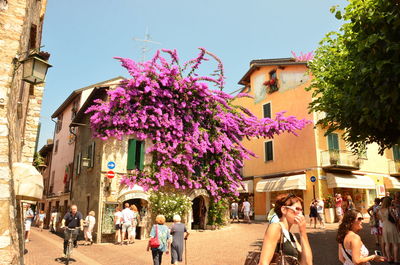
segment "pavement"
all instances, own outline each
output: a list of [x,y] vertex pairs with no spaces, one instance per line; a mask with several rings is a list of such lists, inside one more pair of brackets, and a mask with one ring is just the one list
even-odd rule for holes
[[[259,222],[250,224],[240,223],[235,223],[218,230],[194,231],[191,233],[187,242],[187,265],[243,265],[248,251],[256,249],[261,246],[264,234],[268,224]],[[147,240],[137,240],[134,244],[121,246],[108,243],[96,244],[89,246],[84,246],[83,242],[79,242],[79,247],[75,249],[72,254],[74,260],[69,264],[78,265],[143,265],[152,264],[151,252],[146,252]],[[26,244],[25,265],[43,265],[64,264],[64,260],[62,257],[62,251],[63,239],[47,230],[40,231],[34,226],[31,233],[31,241]],[[337,256],[338,251],[335,239],[338,225],[336,224],[327,224],[326,229],[318,229],[308,228],[308,234],[313,253],[314,265],[340,265]],[[364,224],[364,228],[360,234],[365,244],[371,253],[376,249],[373,239],[369,232],[368,224]],[[162,265],[171,264],[170,255],[164,255]],[[296,229],[292,230],[296,233]]]

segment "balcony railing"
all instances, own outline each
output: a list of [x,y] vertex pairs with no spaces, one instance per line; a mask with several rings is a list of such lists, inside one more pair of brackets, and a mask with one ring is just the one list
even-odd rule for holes
[[349,171],[355,170],[359,170],[360,169],[360,165],[361,159],[356,155],[350,151],[344,150],[327,150],[321,152],[321,167],[325,169],[331,169]]
[[400,176],[400,160],[390,160],[389,163],[389,174],[393,176]]

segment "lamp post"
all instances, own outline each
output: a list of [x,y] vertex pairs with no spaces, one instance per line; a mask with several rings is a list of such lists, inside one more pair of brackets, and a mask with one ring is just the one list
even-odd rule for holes
[[23,75],[22,79],[25,81],[34,85],[40,84],[45,82],[45,78],[47,73],[48,68],[52,67],[43,57],[38,53],[33,53],[19,63],[23,64]]

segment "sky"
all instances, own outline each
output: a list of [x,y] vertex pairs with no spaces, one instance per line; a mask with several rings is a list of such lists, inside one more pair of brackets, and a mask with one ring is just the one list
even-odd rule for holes
[[[329,11],[331,6],[338,5],[342,7],[346,5],[346,0],[281,0],[277,1],[265,0],[167,0],[112,0],[72,0],[66,1],[48,0],[42,37],[42,50],[51,53],[50,62],[53,66],[47,73],[41,116],[41,127],[38,150],[46,143],[46,139],[53,138],[55,122],[51,121],[51,116],[55,111],[74,90],[119,76],[129,77],[127,73],[113,57],[125,57],[140,61],[143,55],[142,51],[143,43],[134,39],[143,39],[147,28],[151,39],[162,44],[151,44],[147,46],[149,50],[146,54],[146,59],[150,59],[158,49],[177,49],[179,56],[183,62],[196,57],[199,52],[198,48],[203,47],[220,57],[224,65],[226,79],[225,92],[232,92],[241,87],[237,83],[249,68],[250,61],[256,59],[266,59],[291,57],[291,51],[305,53],[315,50],[325,34],[333,30],[338,30],[341,24]],[[201,73],[210,73],[216,68],[212,63],[204,64]]]

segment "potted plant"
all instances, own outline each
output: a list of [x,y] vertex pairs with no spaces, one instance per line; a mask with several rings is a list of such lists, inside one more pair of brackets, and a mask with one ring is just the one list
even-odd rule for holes
[[338,164],[339,156],[339,150],[329,150],[329,154],[330,162],[331,165],[336,165]]
[[335,214],[334,207],[335,202],[334,198],[330,195],[322,201],[324,201],[324,206],[325,222],[328,223],[334,223],[335,218]]
[[274,92],[278,90],[278,85],[277,78],[275,77],[268,80],[263,83],[263,84],[269,88],[268,91],[268,93],[270,93]]

